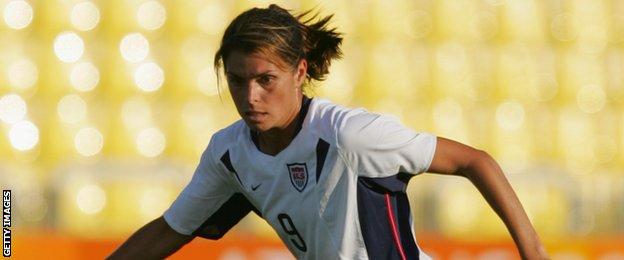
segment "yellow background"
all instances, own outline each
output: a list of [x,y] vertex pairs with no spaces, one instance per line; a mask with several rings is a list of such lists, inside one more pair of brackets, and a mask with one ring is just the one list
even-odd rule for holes
[[[324,15],[335,14],[332,24],[344,33],[343,59],[333,63],[327,81],[316,83],[308,93],[348,106],[396,115],[408,126],[466,143],[491,153],[503,167],[542,238],[549,242],[571,237],[587,238],[621,237],[624,230],[624,18],[624,1],[570,0],[441,0],[379,1],[343,0],[339,1],[274,1],[283,7],[297,11],[316,8]],[[19,1],[0,0],[0,161],[0,186],[13,190],[14,228],[32,235],[46,230],[86,238],[122,239],[164,211],[188,181],[211,134],[238,119],[225,85],[218,91],[211,62],[224,28],[237,14],[253,6],[267,7],[269,1],[157,1],[135,0],[91,1],[57,0]],[[456,177],[442,177],[428,174],[412,179],[409,189],[416,231],[462,240],[492,241],[511,240],[504,227],[470,182]],[[255,216],[244,219],[233,232],[277,239],[265,222]]]

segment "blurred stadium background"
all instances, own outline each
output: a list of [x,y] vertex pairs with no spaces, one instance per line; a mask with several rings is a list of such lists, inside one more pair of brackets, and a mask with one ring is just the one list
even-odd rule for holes
[[[276,3],[297,11],[316,7],[324,15],[335,13],[334,24],[344,34],[344,59],[334,63],[327,81],[317,84],[309,93],[349,106],[362,106],[370,110],[397,115],[410,127],[448,137],[489,151],[502,165],[554,259],[624,259],[624,41],[624,1],[614,0],[408,0],[275,1],[29,0],[0,0],[0,133],[0,186],[13,191],[13,257],[103,258],[136,229],[163,213],[188,181],[212,133],[238,119],[225,87],[218,91],[211,62],[223,30],[236,15],[248,8]],[[495,259],[516,257],[510,236],[473,186],[461,178],[424,175],[412,180],[409,189],[419,242],[432,255],[449,259]],[[248,216],[220,243],[196,240],[175,256],[221,259],[271,259],[291,257],[268,226],[256,216]]]

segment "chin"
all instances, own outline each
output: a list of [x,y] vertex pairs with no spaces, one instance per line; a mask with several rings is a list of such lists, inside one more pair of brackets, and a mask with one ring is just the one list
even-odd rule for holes
[[270,129],[270,128],[267,124],[259,122],[253,122],[245,121],[245,122],[250,129],[257,132],[264,132]]

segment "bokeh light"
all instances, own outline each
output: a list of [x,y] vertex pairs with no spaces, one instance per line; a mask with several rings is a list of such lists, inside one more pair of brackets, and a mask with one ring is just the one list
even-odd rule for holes
[[103,147],[104,141],[103,136],[99,130],[93,127],[88,127],[79,130],[76,134],[74,138],[74,146],[77,152],[83,156],[88,157],[93,156],[99,153]]
[[107,199],[105,191],[99,186],[94,184],[89,184],[81,187],[76,196],[76,203],[81,212],[88,215],[92,215],[101,212],[106,205]]
[[600,111],[604,108],[606,101],[606,95],[603,89],[598,85],[591,84],[581,87],[577,93],[577,105],[583,112],[588,113],[595,113]]
[[495,6],[500,6],[506,4],[507,0],[486,0],[483,2],[485,2],[490,5]]
[[439,67],[444,70],[449,71],[456,71],[463,67],[467,63],[467,58],[465,48],[461,45],[457,43],[445,43],[437,50],[436,55],[436,61]]
[[92,2],[87,1],[75,4],[71,11],[70,18],[72,24],[77,30],[84,31],[88,31],[94,29],[98,25],[100,18],[100,13],[98,7]]
[[494,38],[497,34],[500,26],[498,22],[497,18],[495,14],[487,11],[482,11],[477,14],[473,21],[471,26],[472,28],[472,33],[477,39],[485,41],[486,40],[490,40]]
[[199,13],[197,17],[197,24],[200,30],[210,35],[215,35],[222,32],[227,25],[226,23],[228,18],[224,15],[227,13],[222,6],[221,2],[210,2],[204,6],[204,7]]
[[12,126],[9,132],[9,139],[11,144],[14,149],[21,151],[27,151],[32,149],[38,144],[39,140],[39,129],[32,122],[28,121],[21,121],[12,125]]
[[72,86],[77,90],[83,92],[90,91],[94,89],[98,85],[100,78],[99,69],[89,62],[82,62],[84,63],[79,63],[73,66],[70,76],[70,81]]
[[155,128],[148,128],[143,130],[137,135],[136,140],[136,145],[138,152],[142,155],[146,157],[155,157],[159,155],[164,151],[166,144],[166,139],[163,133],[159,129]]
[[7,94],[7,95],[0,97],[0,120],[7,124],[13,124],[24,119],[27,113],[27,106],[25,101],[19,95],[15,94]]
[[155,30],[160,28],[165,22],[167,17],[167,13],[165,8],[160,2],[156,1],[147,1],[140,6],[137,11],[136,18],[140,26],[147,30]]
[[140,65],[136,70],[134,74],[134,81],[137,87],[142,90],[146,92],[153,92],[158,90],[162,85],[164,81],[164,72],[157,63],[149,62]]
[[26,89],[30,88],[37,82],[38,78],[38,70],[36,64],[30,60],[26,59],[20,59],[10,65],[8,69],[6,74],[9,81],[9,84],[17,89]]
[[197,100],[193,100],[186,103],[182,110],[182,121],[185,127],[195,133],[199,133],[202,135],[206,132],[213,132],[218,129],[214,129],[214,118],[212,117],[210,112],[212,108],[208,103]]
[[323,91],[323,95],[336,102],[345,103],[349,103],[353,97],[354,85],[353,81],[352,76],[349,72],[347,67],[342,63],[332,64],[332,72],[325,81]]
[[417,10],[411,12],[403,18],[404,20],[404,32],[409,36],[413,38],[423,38],[427,36],[431,31],[433,26],[433,22],[431,16],[426,12],[421,10]]
[[525,113],[524,107],[519,103],[515,101],[508,101],[499,105],[496,111],[496,119],[499,126],[500,127],[506,130],[515,130],[521,127],[524,121]]
[[[624,160],[624,7],[617,1],[510,1],[506,0],[432,1],[276,1],[282,7],[297,12],[312,9],[319,12],[319,17],[334,14],[328,26],[343,34],[342,59],[333,60],[324,82],[311,81],[304,94],[351,108],[362,107],[372,112],[397,116],[406,127],[452,139],[488,152],[497,160],[517,192],[542,238],[556,251],[562,248],[588,260],[608,255],[603,241],[616,241],[620,255],[621,220],[624,186],[621,171]],[[214,133],[239,119],[225,81],[219,91],[212,60],[229,21],[248,8],[269,6],[270,1],[60,0],[0,0],[0,159],[0,184],[15,190],[15,222],[24,235],[14,253],[16,257],[44,259],[26,254],[40,251],[31,240],[83,245],[86,238],[90,248],[58,246],[58,255],[101,259],[105,254],[90,246],[104,240],[110,254],[110,241],[119,242],[145,223],[161,215],[188,181]],[[424,174],[408,193],[415,217],[414,228],[425,242],[433,235],[462,244],[495,242],[503,246],[478,255],[469,248],[453,255],[431,249],[440,259],[516,258],[517,254],[506,229],[470,182]],[[274,231],[260,218],[251,213],[231,233],[277,239]],[[233,255],[249,258],[268,255],[244,249]],[[587,244],[587,249],[570,246],[568,237]]]
[[624,42],[624,14],[618,14],[612,16],[613,24],[612,23],[613,29],[613,33],[610,35],[615,43],[620,43]]
[[212,67],[208,67],[203,69],[198,73],[197,80],[197,86],[200,91],[204,94],[208,96],[215,96],[219,94],[219,90],[217,84],[216,75]]
[[539,74],[537,79],[535,83],[531,85],[530,92],[533,98],[538,101],[548,101],[554,98],[558,92],[559,87],[555,77],[551,74]]
[[447,98],[437,102],[433,109],[433,117],[435,126],[439,129],[445,129],[454,128],[460,125],[463,119],[463,113],[461,105],[458,102],[451,98]]
[[567,13],[563,13],[556,16],[552,19],[550,29],[552,34],[555,39],[562,41],[570,41],[575,40],[578,34],[577,27],[578,27],[576,19],[571,15]]
[[60,99],[57,105],[57,112],[59,117],[63,122],[68,123],[76,123],[81,121],[85,119],[87,114],[87,105],[85,101],[79,95],[75,94],[67,95]]
[[559,139],[562,144],[562,154],[564,157],[567,167],[574,170],[573,174],[586,174],[590,173],[594,170],[596,162],[593,147],[593,139],[583,138],[586,136],[593,136],[591,123],[588,116],[583,113],[579,113],[570,108],[569,108],[561,112],[559,123]]
[[134,63],[140,62],[144,60],[149,54],[150,48],[149,42],[142,34],[138,33],[132,33],[123,37],[120,43],[120,47],[119,48],[122,56],[126,61]]
[[17,1],[9,1],[6,5],[3,12],[4,20],[8,27],[18,30],[26,27],[32,22],[33,18],[33,10],[31,6],[28,2],[19,0]]
[[133,130],[137,130],[149,126],[152,122],[152,112],[149,104],[144,98],[140,97],[132,97],[123,102],[121,114],[122,120],[124,124],[128,129]]
[[157,188],[149,188],[144,190],[142,194],[139,199],[139,209],[141,214],[143,218],[151,220],[157,217],[165,211],[171,202],[169,195],[165,190]]
[[73,32],[62,32],[55,38],[54,45],[54,49],[55,53],[59,60],[66,62],[75,62],[81,58],[84,52],[84,42],[80,36]]
[[607,28],[603,25],[593,24],[585,24],[579,28],[578,47],[580,52],[593,55],[599,54],[603,52],[606,46],[609,39],[608,38]]
[[[458,185],[453,185],[450,187],[446,187],[444,190],[445,197],[441,198],[440,205],[444,205],[440,209],[439,215],[448,225],[441,227],[450,233],[457,233],[462,234],[469,233],[471,229],[471,225],[474,225],[479,216],[479,212],[475,205],[479,205],[480,198],[471,193],[467,194],[464,190],[459,189]],[[459,213],[462,217],[458,218]]]
[[612,140],[616,140],[613,136],[605,135],[600,135],[595,139],[593,149],[594,156],[598,163],[607,163],[612,161],[615,157],[618,151],[617,144]]

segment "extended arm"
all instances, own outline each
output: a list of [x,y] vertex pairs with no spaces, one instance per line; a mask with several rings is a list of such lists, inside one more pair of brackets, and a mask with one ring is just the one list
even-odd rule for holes
[[537,234],[529,220],[520,202],[496,161],[487,153],[448,139],[438,137],[434,157],[428,171],[434,173],[446,174],[463,176],[467,178],[474,184],[490,205],[503,221],[513,238],[523,259],[547,259],[548,257],[541,243]]
[[161,216],[141,228],[137,231],[115,251],[106,259],[162,259],[172,254],[178,250],[183,246],[192,240],[194,236],[179,234],[168,225],[162,216]]

